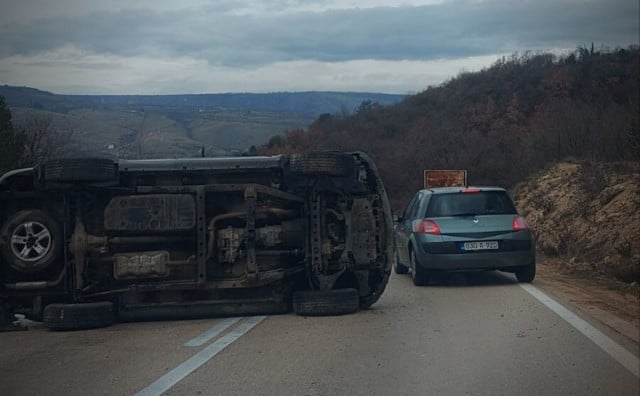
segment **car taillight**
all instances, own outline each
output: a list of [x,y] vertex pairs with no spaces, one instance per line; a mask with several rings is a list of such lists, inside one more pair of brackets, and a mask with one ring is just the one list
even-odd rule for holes
[[467,188],[459,190],[461,191],[459,192],[463,193],[478,193],[482,191],[478,188]]
[[441,233],[440,230],[439,226],[432,220],[421,220],[415,227],[414,231],[418,233],[433,234],[439,235]]
[[513,230],[516,231],[525,230],[529,228],[527,223],[523,216],[515,216],[513,220]]

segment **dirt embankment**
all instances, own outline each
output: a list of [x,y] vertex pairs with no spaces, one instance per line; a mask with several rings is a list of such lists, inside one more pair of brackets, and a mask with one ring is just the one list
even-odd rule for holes
[[559,258],[565,272],[588,277],[606,278],[632,285],[640,283],[640,162],[596,164],[582,162],[578,163],[558,163],[515,189],[514,198],[521,214],[525,216],[536,236],[538,250],[544,257]]
[[640,162],[599,164],[566,162],[557,164],[515,187],[513,196],[520,213],[525,216],[535,234],[539,256],[536,285],[574,304],[577,310],[596,319],[606,326],[636,343],[640,342]]

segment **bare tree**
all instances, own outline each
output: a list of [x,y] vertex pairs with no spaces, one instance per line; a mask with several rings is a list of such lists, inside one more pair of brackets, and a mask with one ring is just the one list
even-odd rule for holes
[[12,114],[5,102],[4,98],[0,95],[0,174],[7,170],[15,167],[21,165],[21,160],[23,153],[23,144],[24,138],[21,133],[14,128],[12,121]]
[[30,165],[35,164],[51,158],[64,156],[70,154],[74,149],[73,138],[74,130],[62,130],[55,127],[50,116],[38,114],[34,114],[29,116],[15,127],[23,135],[25,150],[23,156],[23,163]]

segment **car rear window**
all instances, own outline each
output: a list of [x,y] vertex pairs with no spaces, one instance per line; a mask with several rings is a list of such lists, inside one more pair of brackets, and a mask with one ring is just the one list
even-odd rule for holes
[[426,217],[462,216],[467,215],[506,214],[516,214],[517,212],[509,196],[503,191],[480,191],[482,192],[466,193],[459,192],[443,194],[435,194],[432,196],[427,209]]

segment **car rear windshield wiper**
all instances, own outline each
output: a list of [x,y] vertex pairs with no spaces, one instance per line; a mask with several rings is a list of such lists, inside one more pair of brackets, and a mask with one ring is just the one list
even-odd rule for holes
[[448,216],[455,217],[465,217],[476,216],[479,214],[475,212],[460,212],[462,213],[457,213],[451,214]]

